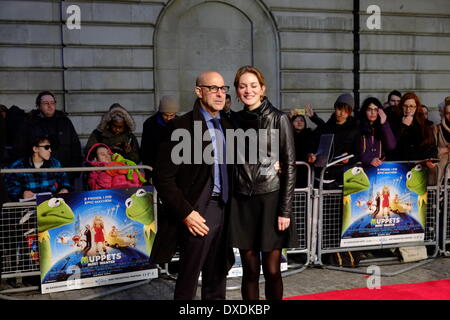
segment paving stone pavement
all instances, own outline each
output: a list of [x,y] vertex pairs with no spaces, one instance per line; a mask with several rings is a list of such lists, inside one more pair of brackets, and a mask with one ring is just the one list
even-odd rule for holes
[[[27,300],[75,300],[82,299],[105,300],[172,300],[175,285],[175,281],[164,275],[159,278],[150,281],[119,284],[101,287],[47,294],[43,295],[37,290],[27,292],[2,294],[0,298]],[[284,289],[284,297],[338,290],[366,287],[369,277],[368,275],[332,270],[316,267],[310,267],[299,273],[283,277]],[[380,280],[382,285],[413,283],[436,280],[450,279],[450,258],[438,257],[430,262],[413,269],[394,276],[382,276]],[[415,263],[402,264],[392,264],[380,266],[382,273],[392,273],[413,265]],[[235,290],[227,290],[227,300],[241,300],[241,294],[239,289]],[[227,281],[227,287],[239,287],[241,278],[232,278]],[[263,282],[260,286],[260,298],[264,300],[264,285]],[[197,299],[200,299],[200,288],[197,292]],[[364,271],[366,267],[357,269]],[[2,289],[6,288],[2,282]]]

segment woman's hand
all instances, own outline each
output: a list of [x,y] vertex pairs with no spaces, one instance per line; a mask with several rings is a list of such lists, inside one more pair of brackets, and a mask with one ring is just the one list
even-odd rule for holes
[[314,114],[314,112],[311,104],[305,104],[304,109],[305,107],[305,112],[306,116],[310,117],[309,118],[313,116]]
[[283,231],[287,229],[289,227],[290,223],[290,218],[280,217],[278,217],[278,229],[279,231]]
[[370,163],[372,166],[376,167],[380,166],[383,162],[382,160],[378,158],[374,158]]
[[384,109],[379,108],[378,111],[378,113],[380,117],[380,121],[382,125],[386,122],[387,118],[387,117],[384,111],[382,110]]

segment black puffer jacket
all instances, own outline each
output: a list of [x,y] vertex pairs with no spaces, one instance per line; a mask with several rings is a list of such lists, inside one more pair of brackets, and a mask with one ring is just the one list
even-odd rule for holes
[[[239,112],[236,117],[239,127],[245,131],[251,129],[255,129],[257,135],[260,129],[267,129],[267,133],[272,137],[267,137],[267,159],[261,158],[260,151],[264,149],[260,144],[265,142],[260,140],[260,134],[255,142],[253,139],[245,139],[245,163],[241,165],[238,140],[237,151],[238,159],[235,172],[235,189],[237,193],[247,195],[264,194],[280,190],[280,205],[279,216],[286,217],[290,217],[292,212],[292,204],[295,186],[296,174],[295,157],[296,157],[292,126],[287,115],[277,109],[265,98],[260,107],[252,111],[245,109]],[[279,130],[279,151],[277,155],[276,150],[271,150],[271,140],[276,136],[269,131],[272,129]],[[274,166],[274,162],[267,160],[279,160],[282,168],[282,173],[270,169]],[[251,149],[256,150],[257,159],[256,163],[248,156]]]
[[38,137],[50,137],[52,145],[52,156],[59,160],[63,167],[77,167],[81,166],[82,160],[81,144],[76,131],[71,121],[64,112],[57,110],[54,116],[47,118],[42,115],[39,110],[32,110],[29,114],[19,130],[13,145],[14,159],[27,156],[30,154],[32,140]]

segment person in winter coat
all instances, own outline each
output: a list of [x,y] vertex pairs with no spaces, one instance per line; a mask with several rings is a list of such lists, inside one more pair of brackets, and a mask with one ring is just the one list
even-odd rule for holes
[[110,107],[109,111],[104,114],[98,126],[91,134],[86,145],[85,152],[86,150],[86,154],[95,143],[105,143],[112,151],[112,152],[121,154],[124,158],[128,159],[138,164],[140,160],[139,153],[139,145],[137,139],[133,133],[135,129],[135,123],[132,117],[125,108],[124,108],[119,104],[115,103]]
[[[243,131],[266,132],[271,136],[266,139],[258,138],[259,150],[270,150],[270,158],[266,159],[259,157],[255,163],[251,160],[252,156],[244,157],[245,163],[236,163],[233,183],[235,187],[231,204],[230,229],[231,246],[239,249],[243,268],[242,287],[241,292],[243,300],[259,300],[259,285],[258,281],[261,265],[266,282],[265,293],[267,299],[276,300],[283,299],[283,284],[280,268],[282,248],[292,248],[297,246],[297,241],[294,217],[292,210],[296,176],[295,153],[295,146],[292,126],[287,115],[274,107],[265,95],[266,89],[265,79],[260,70],[252,66],[243,66],[236,73],[234,84],[238,98],[244,104],[244,108],[236,116],[237,123]],[[246,139],[245,146],[246,154],[250,153],[254,144]],[[277,170],[275,159],[279,160],[281,170]]]
[[[87,182],[90,190],[121,188],[138,187],[142,185],[145,180],[137,169],[133,170],[124,169],[122,170],[116,170],[94,171],[90,172],[88,178]],[[113,159],[117,160],[119,154],[113,154],[109,147],[105,144],[101,143],[97,143],[91,147],[87,155],[86,161],[93,166],[101,167],[122,166],[127,165],[123,162],[115,161]],[[132,165],[134,164],[130,163],[128,164]]]
[[[66,172],[43,172],[41,173],[13,173],[5,174],[4,180],[6,189],[11,200],[16,201],[20,199],[26,199],[33,198],[36,193],[50,192],[53,193],[67,193],[72,189],[68,178]],[[52,157],[52,145],[47,137],[37,137],[30,145],[30,153],[28,157],[20,158],[6,168],[13,169],[44,168],[60,168],[61,164],[56,158]]]
[[[403,95],[397,108],[393,111],[394,133],[397,139],[397,144],[392,156],[389,160],[398,161],[406,161],[425,160],[437,158],[437,149],[431,126],[426,122],[419,97],[411,91]],[[426,165],[430,168],[434,167],[432,161],[426,161]]]
[[[64,112],[56,110],[56,100],[54,94],[48,91],[43,91],[37,96],[36,101],[37,110],[32,110],[27,116],[20,128],[14,140],[12,154],[13,160],[29,155],[29,147],[32,141],[38,137],[48,137],[52,142],[52,155],[60,161],[62,167],[80,167],[82,162],[81,144],[77,133],[71,121]],[[68,178],[73,179],[80,175],[77,173],[71,173]]]
[[[176,114],[179,109],[179,105],[175,98],[171,96],[163,96],[161,99],[158,112],[144,121],[140,152],[141,159],[143,164],[151,166],[153,168],[155,164],[160,143],[164,138],[167,133],[167,126],[168,122],[177,117]],[[148,181],[151,176],[151,172],[146,170],[146,177]]]
[[361,152],[360,159],[365,167],[378,167],[384,160],[386,151],[394,150],[396,146],[396,139],[391,129],[386,115],[383,110],[381,102],[376,98],[370,97],[365,99],[360,110],[360,127],[361,133],[360,150]]
[[[337,164],[328,168],[325,172],[324,179],[324,188],[331,189],[336,189],[342,186],[343,172],[343,164],[352,164],[358,162],[360,152],[359,148],[360,136],[359,130],[356,119],[351,116],[354,105],[354,100],[352,95],[348,93],[344,93],[339,96],[335,102],[334,107],[335,111],[324,125],[317,127],[314,133],[313,150],[315,152],[308,155],[308,162],[313,163],[317,160],[316,153],[318,148],[321,134],[334,134],[332,153],[333,157],[348,155],[355,155],[352,158],[344,160]],[[316,170],[316,182],[319,180],[321,167]]]

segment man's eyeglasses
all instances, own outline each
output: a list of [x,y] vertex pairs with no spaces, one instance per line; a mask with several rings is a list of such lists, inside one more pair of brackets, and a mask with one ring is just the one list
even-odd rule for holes
[[46,149],[44,150],[48,150],[52,148],[52,146],[50,145],[39,145],[36,147],[40,147]]
[[226,93],[228,92],[230,87],[228,86],[222,86],[220,87],[212,85],[213,86],[205,85],[198,85],[198,87],[203,87],[208,88],[210,92],[215,93],[217,93],[219,89],[223,92]]
[[40,103],[42,104],[40,105],[47,106],[55,106],[56,104],[56,102],[52,101],[54,102],[49,102],[45,101]]

